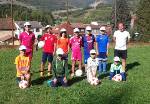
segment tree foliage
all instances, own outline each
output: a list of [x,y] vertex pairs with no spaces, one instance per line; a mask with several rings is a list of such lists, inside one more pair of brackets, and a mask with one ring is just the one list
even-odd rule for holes
[[[131,19],[130,10],[127,0],[116,0],[116,23],[121,22],[125,23],[127,29],[128,28],[129,28],[130,23]],[[115,22],[115,4],[114,2],[112,13],[112,23],[114,26]]]
[[150,41],[150,40],[148,40],[150,37],[150,0],[141,0],[139,4],[138,9],[136,13],[137,15],[137,19],[136,23],[137,27],[137,31],[144,35],[143,37],[144,41],[145,39],[149,41]]
[[[13,5],[13,16],[15,21],[29,21],[27,20],[33,21],[37,21],[42,22],[43,25],[52,24],[53,24],[53,17],[51,13],[52,12],[46,12],[37,10],[33,10],[28,8],[16,5]],[[10,9],[11,5],[10,4],[6,4],[4,5],[0,5],[0,18],[11,17],[11,7]]]

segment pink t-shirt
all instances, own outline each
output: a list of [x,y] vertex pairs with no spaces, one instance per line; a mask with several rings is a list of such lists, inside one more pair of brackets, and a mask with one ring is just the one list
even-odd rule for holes
[[27,47],[27,49],[33,49],[34,42],[35,40],[35,36],[33,32],[28,33],[26,32],[22,32],[19,37],[20,42],[21,40],[21,45],[23,45]]
[[82,39],[83,38],[74,36],[70,38],[70,45],[73,52],[80,51],[81,51],[82,41]]

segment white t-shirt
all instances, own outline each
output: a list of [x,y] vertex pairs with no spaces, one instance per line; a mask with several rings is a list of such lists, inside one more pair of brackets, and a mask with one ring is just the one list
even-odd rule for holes
[[116,42],[115,49],[120,50],[127,50],[127,45],[126,47],[127,41],[127,39],[130,39],[130,35],[129,32],[125,31],[121,32],[122,31],[119,30],[115,31],[113,37],[116,38]]

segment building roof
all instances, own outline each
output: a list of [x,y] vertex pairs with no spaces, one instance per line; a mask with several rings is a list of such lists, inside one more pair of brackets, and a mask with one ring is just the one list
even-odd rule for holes
[[82,23],[71,23],[72,27],[75,28],[85,28],[85,25]]
[[[43,27],[41,23],[42,22],[34,21],[27,21],[29,22],[30,22],[33,28],[42,28]],[[24,26],[24,24],[26,21],[16,21],[16,23],[19,27],[23,28]]]
[[12,18],[0,18],[0,30],[10,30],[14,29],[15,31],[16,27],[15,29],[15,25],[14,22],[12,27],[11,23],[12,25]]

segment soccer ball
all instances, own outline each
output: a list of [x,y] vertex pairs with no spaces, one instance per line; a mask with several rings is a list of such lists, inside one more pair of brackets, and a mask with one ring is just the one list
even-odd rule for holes
[[118,82],[122,81],[122,76],[120,74],[116,74],[112,79],[113,80],[117,82]]
[[79,70],[76,70],[75,75],[79,77],[83,74],[82,70],[81,69],[77,69]]
[[40,41],[38,44],[38,48],[43,48],[45,43],[43,42],[45,41]]
[[91,85],[95,85],[95,86],[99,84],[99,82],[98,78],[93,78],[90,83]]
[[19,88],[24,89],[28,87],[28,82],[25,80],[23,80],[19,82]]

